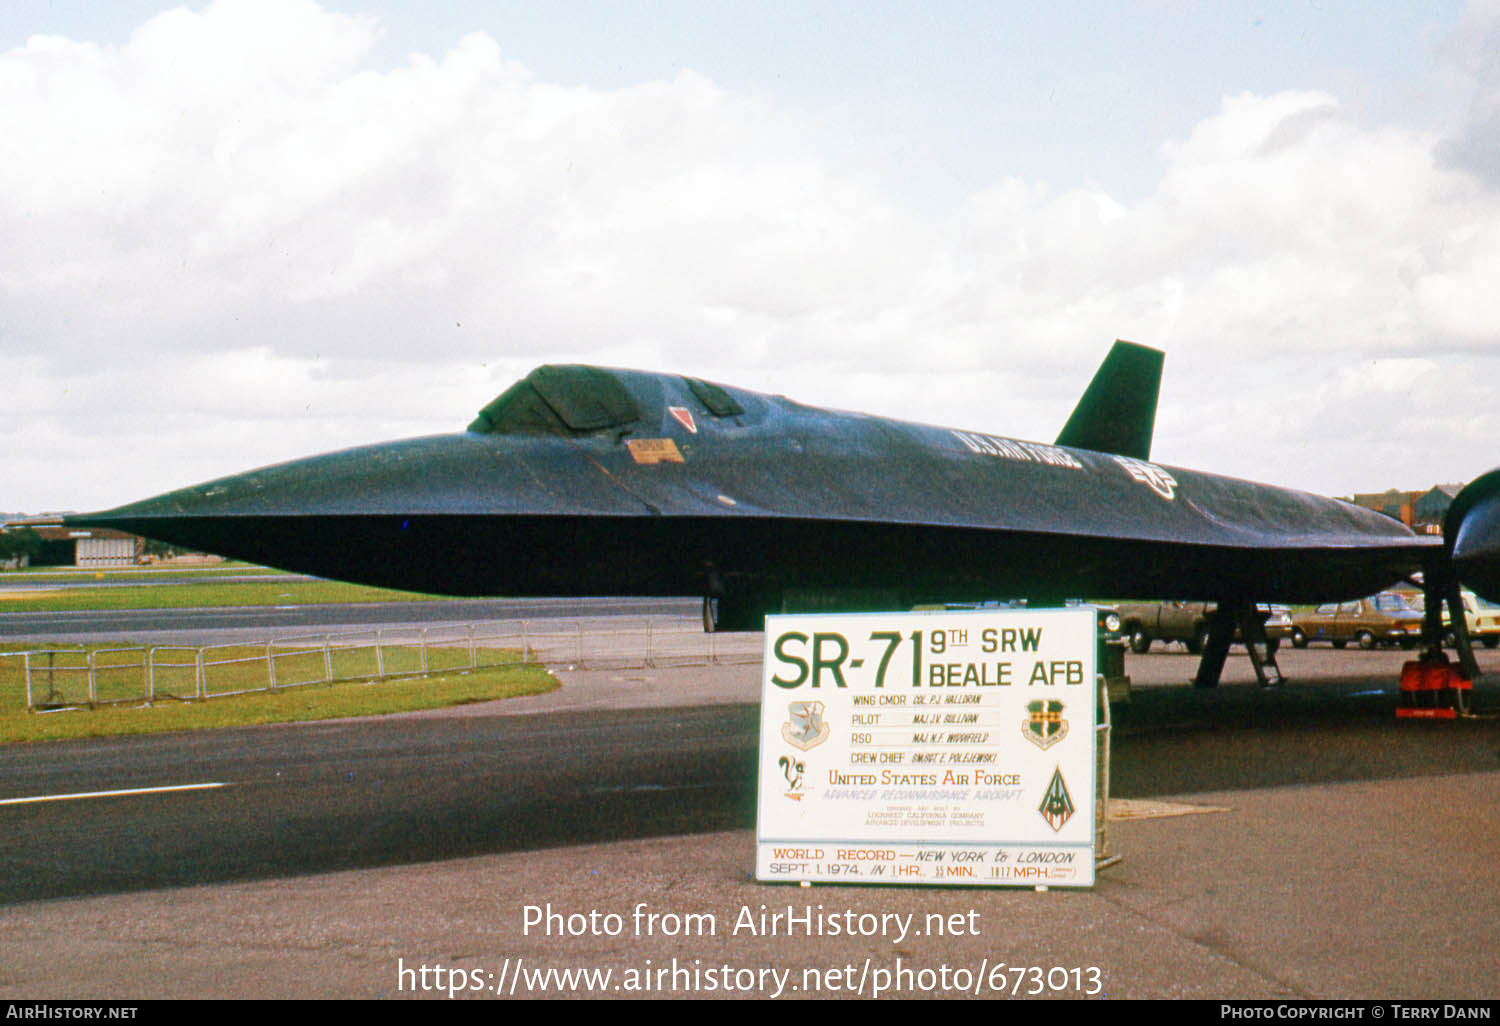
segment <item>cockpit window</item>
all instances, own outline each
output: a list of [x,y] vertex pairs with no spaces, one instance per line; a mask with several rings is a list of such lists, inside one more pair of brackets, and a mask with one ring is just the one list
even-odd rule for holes
[[550,365],[538,368],[484,408],[467,430],[480,433],[543,432],[585,432],[623,426],[640,420],[640,410],[633,397],[613,375],[597,368],[573,365]]
[[631,395],[611,373],[593,367],[572,365],[552,366],[539,367],[526,378],[563,422],[574,431],[587,431],[620,426],[639,420],[641,416],[639,408]]
[[525,379],[511,387],[482,409],[476,418],[466,429],[471,432],[486,434],[532,433],[565,433],[564,424]]
[[716,417],[742,416],[745,412],[742,406],[722,387],[698,379],[683,378],[696,398]]

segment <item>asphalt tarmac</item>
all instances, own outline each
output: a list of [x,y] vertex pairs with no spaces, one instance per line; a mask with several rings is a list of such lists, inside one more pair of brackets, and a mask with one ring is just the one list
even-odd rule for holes
[[668,616],[696,618],[701,615],[700,599],[599,597],[589,598],[490,599],[394,602],[309,604],[278,607],[211,607],[171,609],[9,612],[0,607],[0,640],[79,642],[127,641],[160,644],[208,645],[268,639],[287,635],[370,626],[618,616]]
[[[1446,723],[1397,722],[1395,680],[1405,653],[1310,650],[1283,655],[1286,688],[1258,690],[1243,655],[1231,656],[1225,686],[1210,693],[1187,688],[1196,660],[1178,652],[1129,657],[1133,698],[1114,708],[1110,864],[1091,891],[759,885],[752,880],[758,665],[561,672],[564,688],[548,696],[389,718],[0,749],[0,798],[221,783],[209,789],[0,805],[0,998],[688,996],[992,996],[1397,999],[1494,998],[1499,990],[1500,684],[1481,683],[1475,719]],[[1492,681],[1500,681],[1500,653],[1479,653]]]

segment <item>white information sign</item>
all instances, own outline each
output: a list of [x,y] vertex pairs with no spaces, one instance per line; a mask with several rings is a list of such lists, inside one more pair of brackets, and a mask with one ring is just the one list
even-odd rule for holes
[[1096,763],[1096,612],[1091,606],[1061,609],[773,616],[766,618],[757,821],[757,880],[939,885],[1092,886],[1094,878]]

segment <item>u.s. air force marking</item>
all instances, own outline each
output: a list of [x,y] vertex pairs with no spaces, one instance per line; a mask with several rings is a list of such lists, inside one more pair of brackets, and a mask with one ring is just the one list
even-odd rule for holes
[[1045,750],[1066,737],[1069,729],[1068,721],[1063,717],[1064,704],[1059,701],[1046,699],[1027,702],[1028,717],[1022,724],[1022,736],[1030,742]]
[[1093,608],[768,617],[765,637],[758,807],[757,876],[759,880],[929,884],[1091,886],[1094,878],[1096,641]]
[[799,750],[806,751],[820,744],[830,736],[831,729],[822,719],[823,702],[793,702],[788,705],[788,721],[782,725],[782,738]]

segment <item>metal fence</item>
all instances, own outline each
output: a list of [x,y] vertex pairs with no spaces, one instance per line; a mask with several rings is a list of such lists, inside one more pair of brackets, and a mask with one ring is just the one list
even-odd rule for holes
[[150,703],[162,700],[201,700],[345,681],[379,680],[528,664],[587,669],[681,666],[759,662],[762,650],[761,634],[705,634],[697,618],[634,618],[601,617],[378,628],[353,632],[290,636],[269,641],[201,646],[163,645],[33,650],[7,654],[23,660],[28,706],[31,710]]

